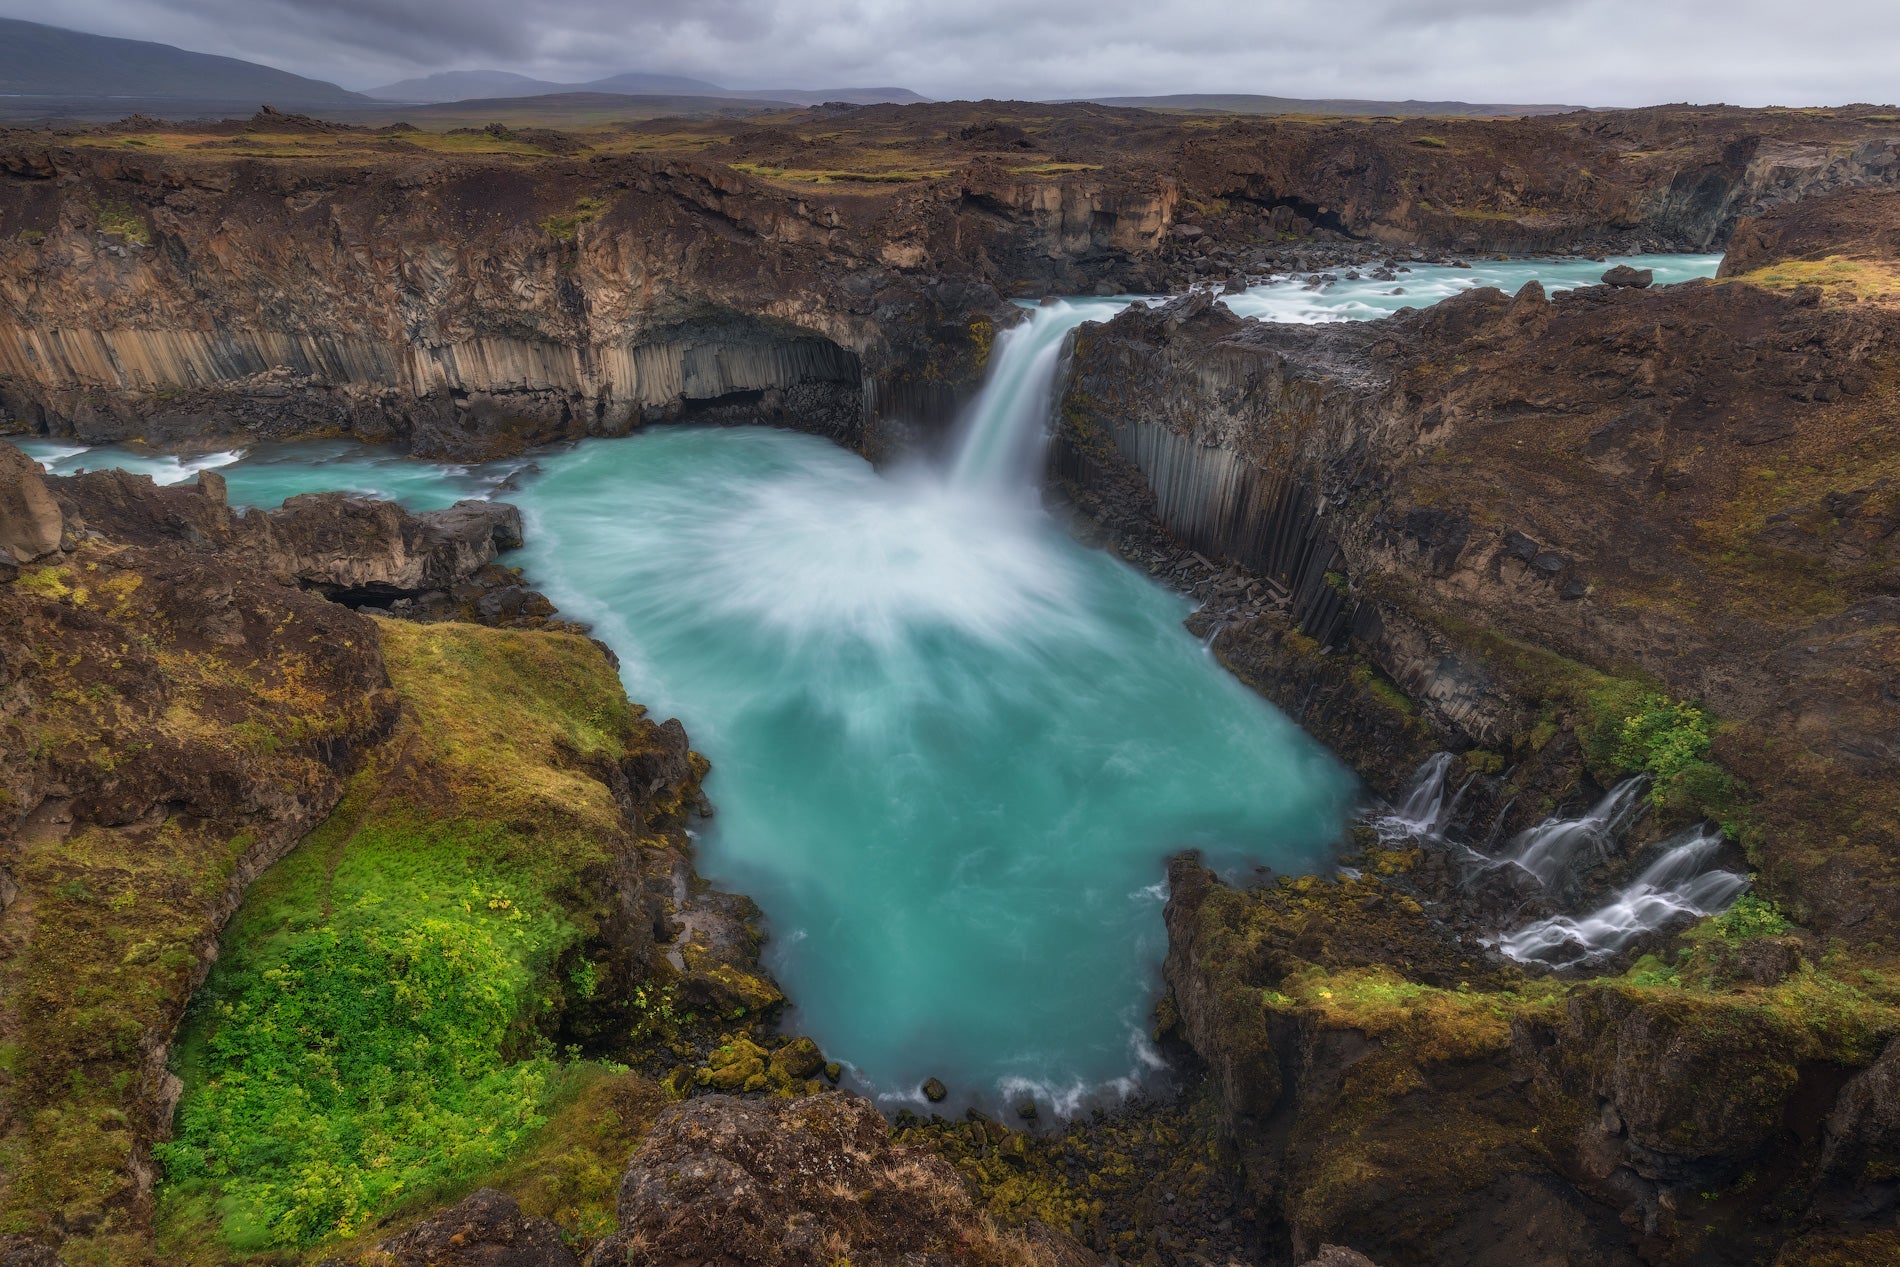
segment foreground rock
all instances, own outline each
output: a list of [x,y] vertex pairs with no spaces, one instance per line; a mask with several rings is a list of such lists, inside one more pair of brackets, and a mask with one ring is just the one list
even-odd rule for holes
[[[411,865],[480,862],[498,913],[522,910],[524,857],[559,882],[535,909],[572,930],[565,960],[532,963],[499,984],[523,999],[508,1042],[621,1052],[633,1027],[654,1021],[642,990],[723,1017],[739,994],[768,1014],[779,994],[751,957],[759,946],[742,901],[708,891],[693,875],[686,824],[705,807],[698,784],[706,769],[677,722],[658,724],[629,702],[603,649],[570,632],[373,620],[323,595],[438,583],[482,569],[519,532],[511,509],[478,505],[426,518],[355,498],[309,498],[280,513],[233,514],[215,476],[180,488],[110,473],[50,480],[29,463],[18,477],[58,506],[66,546],[0,575],[0,1040],[14,1053],[0,1084],[0,1213],[18,1261],[152,1263],[157,1142],[199,1147],[179,1098],[217,1094],[201,1080],[184,1087],[169,1068],[179,1019],[212,965],[275,952],[260,943],[286,932],[320,940],[333,916],[325,896],[289,931],[267,921],[259,943],[220,947],[251,884],[321,825],[324,885],[401,838]],[[432,1262],[482,1228],[524,1252],[546,1249],[546,1227],[479,1200],[397,1246]],[[586,1110],[642,1122],[642,1093]],[[306,1246],[355,1228],[332,1215],[299,1238]],[[227,1182],[187,1160],[167,1167],[170,1179]],[[436,844],[418,824],[450,824],[454,839]],[[191,1235],[221,1236],[215,1217]],[[688,1056],[684,1035],[661,1035]]]
[[481,1189],[450,1209],[404,1233],[378,1243],[379,1267],[576,1267],[577,1260],[563,1242],[558,1228],[548,1219],[524,1216],[516,1200],[492,1189]]
[[1001,1236],[975,1207],[965,1182],[947,1163],[930,1151],[891,1145],[887,1124],[869,1103],[849,1093],[828,1093],[797,1100],[744,1100],[709,1095],[666,1109],[632,1161],[620,1186],[619,1231],[590,1252],[587,1267],[705,1262],[827,1266],[845,1259],[858,1263],[933,1262],[1032,1263],[1082,1267],[1094,1256],[1043,1228],[1021,1238]]

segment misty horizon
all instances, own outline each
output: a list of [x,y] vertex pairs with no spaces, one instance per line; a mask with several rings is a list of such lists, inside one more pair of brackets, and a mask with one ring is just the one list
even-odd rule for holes
[[[1284,5],[1246,6],[1213,1],[1167,12],[1128,2],[1101,4],[1053,0],[1030,14],[992,2],[941,15],[912,0],[860,4],[850,11],[811,0],[641,0],[631,11],[594,0],[474,0],[448,9],[411,0],[282,0],[258,6],[233,0],[74,0],[52,26],[233,57],[365,92],[441,73],[498,71],[558,85],[579,85],[626,73],[698,79],[737,92],[886,87],[907,89],[934,100],[1066,100],[1108,96],[1255,95],[1301,98],[1623,107],[1674,103],[1804,107],[1893,99],[1884,51],[1900,33],[1900,9],[1847,0],[1810,10],[1802,29],[1790,32],[1765,0],[1726,5],[1694,0],[1662,14],[1628,0],[1552,0],[1517,6],[1490,0],[1349,0],[1324,19]],[[0,16],[45,23],[43,10],[18,0],[0,0]]]

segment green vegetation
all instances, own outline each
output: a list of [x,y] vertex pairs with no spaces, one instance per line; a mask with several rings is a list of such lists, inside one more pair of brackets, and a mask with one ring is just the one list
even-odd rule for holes
[[222,940],[223,951],[188,1019],[174,1064],[186,1085],[172,1143],[161,1147],[160,1242],[176,1258],[216,1262],[235,1254],[304,1249],[360,1234],[391,1214],[442,1200],[538,1151],[561,1154],[568,1179],[542,1196],[593,1226],[611,1218],[611,1161],[575,1141],[586,1129],[564,1119],[594,1082],[622,1075],[555,1048],[552,1036],[569,1010],[633,985],[594,941],[614,905],[606,884],[615,850],[632,845],[609,788],[591,771],[639,752],[648,734],[599,650],[577,636],[379,621],[387,670],[409,713],[377,764],[360,772],[333,817],[253,886]]
[[1783,935],[1793,928],[1775,904],[1752,893],[1745,893],[1726,911],[1710,919],[1703,927],[1713,936],[1730,945],[1737,945],[1757,938]]
[[132,204],[118,200],[103,200],[95,206],[99,229],[102,233],[141,245],[150,245],[152,238],[150,229]]
[[1413,139],[1412,144],[1428,148],[1443,149],[1448,148],[1448,142],[1436,136],[1424,135]]
[[1640,699],[1637,710],[1623,719],[1614,756],[1621,769],[1649,774],[1654,781],[1649,794],[1653,805],[1667,804],[1671,790],[1695,767],[1708,765],[1706,758],[1712,743],[1711,723],[1701,709],[1685,702],[1673,701],[1663,695],[1651,692]]
[[554,1070],[551,1047],[532,1024],[557,1001],[550,991],[551,966],[579,931],[528,877],[496,860],[499,829],[489,824],[381,821],[355,833],[340,859],[304,848],[261,884],[224,940],[230,948],[196,1005],[204,1014],[179,1065],[191,1089],[176,1114],[176,1141],[157,1150],[178,1201],[216,1190],[224,1238],[234,1249],[301,1246],[353,1232],[404,1195],[421,1194],[493,1167],[543,1119]]
[[605,200],[592,197],[581,197],[570,212],[551,217],[541,222],[540,227],[551,237],[562,242],[572,242],[577,236],[579,226],[596,221],[609,205]]

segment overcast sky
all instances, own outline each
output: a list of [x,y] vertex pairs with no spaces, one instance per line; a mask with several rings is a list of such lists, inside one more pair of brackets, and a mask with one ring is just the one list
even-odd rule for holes
[[1686,100],[1750,105],[1891,102],[1900,97],[1900,0],[1231,0],[59,0],[0,0],[0,14],[244,58],[360,88],[437,70],[498,68],[569,82],[629,69],[692,75],[735,87],[904,86],[936,98],[1249,91],[1284,96],[1626,105]]

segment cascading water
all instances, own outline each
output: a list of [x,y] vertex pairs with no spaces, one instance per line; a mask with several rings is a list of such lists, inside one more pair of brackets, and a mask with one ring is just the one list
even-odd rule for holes
[[1053,385],[1064,342],[1069,332],[1086,320],[1108,320],[1126,301],[1053,301],[1044,303],[1025,321],[1004,332],[997,341],[991,374],[961,427],[948,481],[955,486],[996,490],[1014,489],[1034,497],[1053,404]]
[[1560,967],[1577,967],[1608,959],[1644,934],[1661,931],[1673,921],[1717,913],[1725,908],[1749,886],[1746,876],[1709,866],[1724,843],[1721,832],[1698,826],[1660,843],[1656,860],[1608,902],[1588,914],[1575,918],[1559,915],[1540,920],[1499,939],[1497,946],[1506,955],[1521,962],[1540,962]]
[[[29,447],[56,469],[122,465],[174,481],[202,465],[221,465],[235,503],[273,506],[294,493],[336,488],[395,497],[420,510],[505,489],[530,519],[527,571],[571,616],[591,621],[620,656],[630,693],[660,715],[678,714],[715,767],[707,788],[720,812],[701,844],[700,870],[718,885],[754,896],[771,921],[768,962],[799,1007],[787,1025],[813,1036],[872,1092],[900,1102],[929,1074],[980,1103],[1033,1095],[1058,1112],[1153,1068],[1144,1013],[1158,983],[1164,856],[1194,846],[1221,868],[1266,863],[1286,873],[1320,868],[1353,800],[1353,781],[1324,751],[1215,663],[1180,625],[1188,605],[1102,553],[1082,549],[1040,511],[1033,493],[1062,339],[1082,320],[1113,315],[1120,300],[1047,304],[997,342],[991,380],[971,409],[949,468],[881,474],[823,440],[769,429],[664,428],[482,467],[441,467],[341,443],[277,446],[192,461],[38,443]],[[1380,315],[1345,288],[1303,297],[1296,321]],[[1400,808],[1412,821],[1443,825],[1443,766],[1433,804]],[[1518,262],[1506,286],[1569,266]],[[1417,269],[1412,285],[1450,270]]]
[[[1587,915],[1552,915],[1490,941],[1502,954],[1519,961],[1563,968],[1579,967],[1609,959],[1644,934],[1660,931],[1681,917],[1714,914],[1726,908],[1748,885],[1747,877],[1713,866],[1724,839],[1719,830],[1701,826],[1678,834],[1656,845],[1657,857],[1629,884]],[[1490,857],[1446,836],[1459,796],[1447,794],[1452,754],[1438,753],[1418,769],[1399,804],[1371,817],[1368,823],[1384,841],[1407,840],[1450,848],[1465,868],[1465,883],[1478,883],[1508,867],[1522,874],[1546,897],[1563,899],[1582,871],[1615,855],[1620,839],[1641,815],[1646,778],[1623,779],[1579,817],[1552,817],[1518,834],[1503,853]]]
[[1614,852],[1617,839],[1642,810],[1641,794],[1647,780],[1640,777],[1620,781],[1582,816],[1571,818],[1550,818],[1519,834],[1504,859],[1528,873],[1547,889],[1559,887],[1578,866],[1606,859]]

